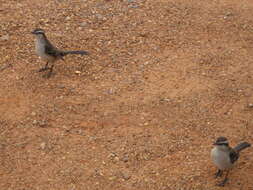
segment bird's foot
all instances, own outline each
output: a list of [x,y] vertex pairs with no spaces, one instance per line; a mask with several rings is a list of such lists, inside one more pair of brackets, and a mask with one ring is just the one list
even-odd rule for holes
[[53,66],[49,68],[49,72],[45,75],[44,74],[44,78],[50,78],[52,76],[53,72]]
[[215,178],[220,177],[222,176],[223,172],[222,170],[218,170],[215,174]]
[[52,72],[47,72],[44,76],[43,74],[43,78],[46,78],[47,79],[51,77],[52,76]]
[[228,178],[225,178],[222,182],[218,183],[217,186],[224,187],[228,180]]
[[47,67],[44,67],[40,69],[39,68],[38,72],[42,72],[47,70],[51,68]]

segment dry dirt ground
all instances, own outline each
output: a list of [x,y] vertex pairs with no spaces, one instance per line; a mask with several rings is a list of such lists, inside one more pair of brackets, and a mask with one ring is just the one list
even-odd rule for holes
[[[0,165],[0,190],[7,190],[138,190],[210,190],[221,189],[215,185],[220,180],[214,179],[215,168],[210,159],[210,151],[215,138],[222,135],[228,137],[233,145],[243,140],[253,142],[253,2],[248,0],[72,0],[19,0],[0,0]],[[47,79],[37,70],[45,64],[34,54],[34,39],[30,32],[37,27],[45,29],[49,39],[61,49],[83,49],[90,52],[90,56],[67,56],[64,61],[59,61],[51,78]],[[242,153],[240,159],[230,175],[230,180],[224,190],[253,190],[253,151],[250,147]]]

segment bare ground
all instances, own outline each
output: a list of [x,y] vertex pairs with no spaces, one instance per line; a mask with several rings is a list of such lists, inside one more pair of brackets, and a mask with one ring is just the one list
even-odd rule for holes
[[[243,140],[253,142],[253,74],[253,2],[245,0],[188,0],[77,0],[73,1],[63,0],[52,1],[40,0],[31,0],[11,1],[0,0],[0,173],[0,189],[7,190],[42,189],[81,190],[106,189],[144,190],[148,189],[171,190],[210,190],[221,189],[214,185],[220,180],[214,179],[215,168],[211,162],[209,153],[215,138],[222,135],[228,137],[233,145]],[[30,32],[37,27],[45,29],[49,38],[61,49],[84,49],[92,54],[86,57],[70,56],[56,65],[54,75],[49,79],[45,79],[42,74],[36,71],[45,64],[34,54],[34,39]],[[240,159],[230,175],[230,180],[224,190],[253,190],[253,148],[243,151]]]

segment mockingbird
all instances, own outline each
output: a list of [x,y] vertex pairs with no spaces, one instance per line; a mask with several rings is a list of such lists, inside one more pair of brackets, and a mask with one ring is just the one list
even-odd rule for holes
[[216,174],[215,173],[215,177],[221,177],[224,170],[225,171],[226,171],[225,179],[220,183],[218,185],[223,187],[228,180],[228,175],[230,170],[233,166],[234,163],[238,160],[239,156],[239,152],[246,148],[251,146],[252,145],[247,142],[243,142],[239,144],[233,148],[230,147],[228,142],[227,138],[223,137],[219,137],[214,144],[215,147],[211,150],[211,157],[215,165],[217,166],[218,170]]
[[[60,50],[53,46],[47,38],[43,29],[38,29],[40,28],[33,30],[32,34],[34,34],[36,38],[35,45],[35,51],[38,56],[43,60],[46,61],[46,65],[38,71],[40,72],[44,71],[49,70],[48,75],[48,77],[50,77],[54,67],[54,62],[60,59],[64,60],[63,59],[64,56],[69,54],[73,54],[88,55],[88,52],[84,51],[66,51]],[[49,68],[49,64],[50,62],[51,66]]]

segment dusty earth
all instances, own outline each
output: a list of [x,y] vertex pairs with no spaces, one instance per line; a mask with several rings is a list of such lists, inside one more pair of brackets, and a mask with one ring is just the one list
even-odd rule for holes
[[[253,2],[246,0],[116,0],[56,0],[52,1],[42,0],[0,0],[0,163],[0,190],[96,190],[144,190],[148,189],[167,190],[215,190],[220,179],[214,179],[215,168],[210,160],[210,151],[215,138],[222,135],[228,137],[233,145],[243,140],[253,143]],[[64,61],[59,61],[51,78],[47,79],[37,70],[45,64],[34,54],[34,39],[30,32],[37,27],[45,29],[49,39],[61,49],[82,49],[90,52],[90,56],[67,56]],[[253,190],[253,151],[251,147],[242,153],[240,159],[230,175],[230,180],[224,190]]]

